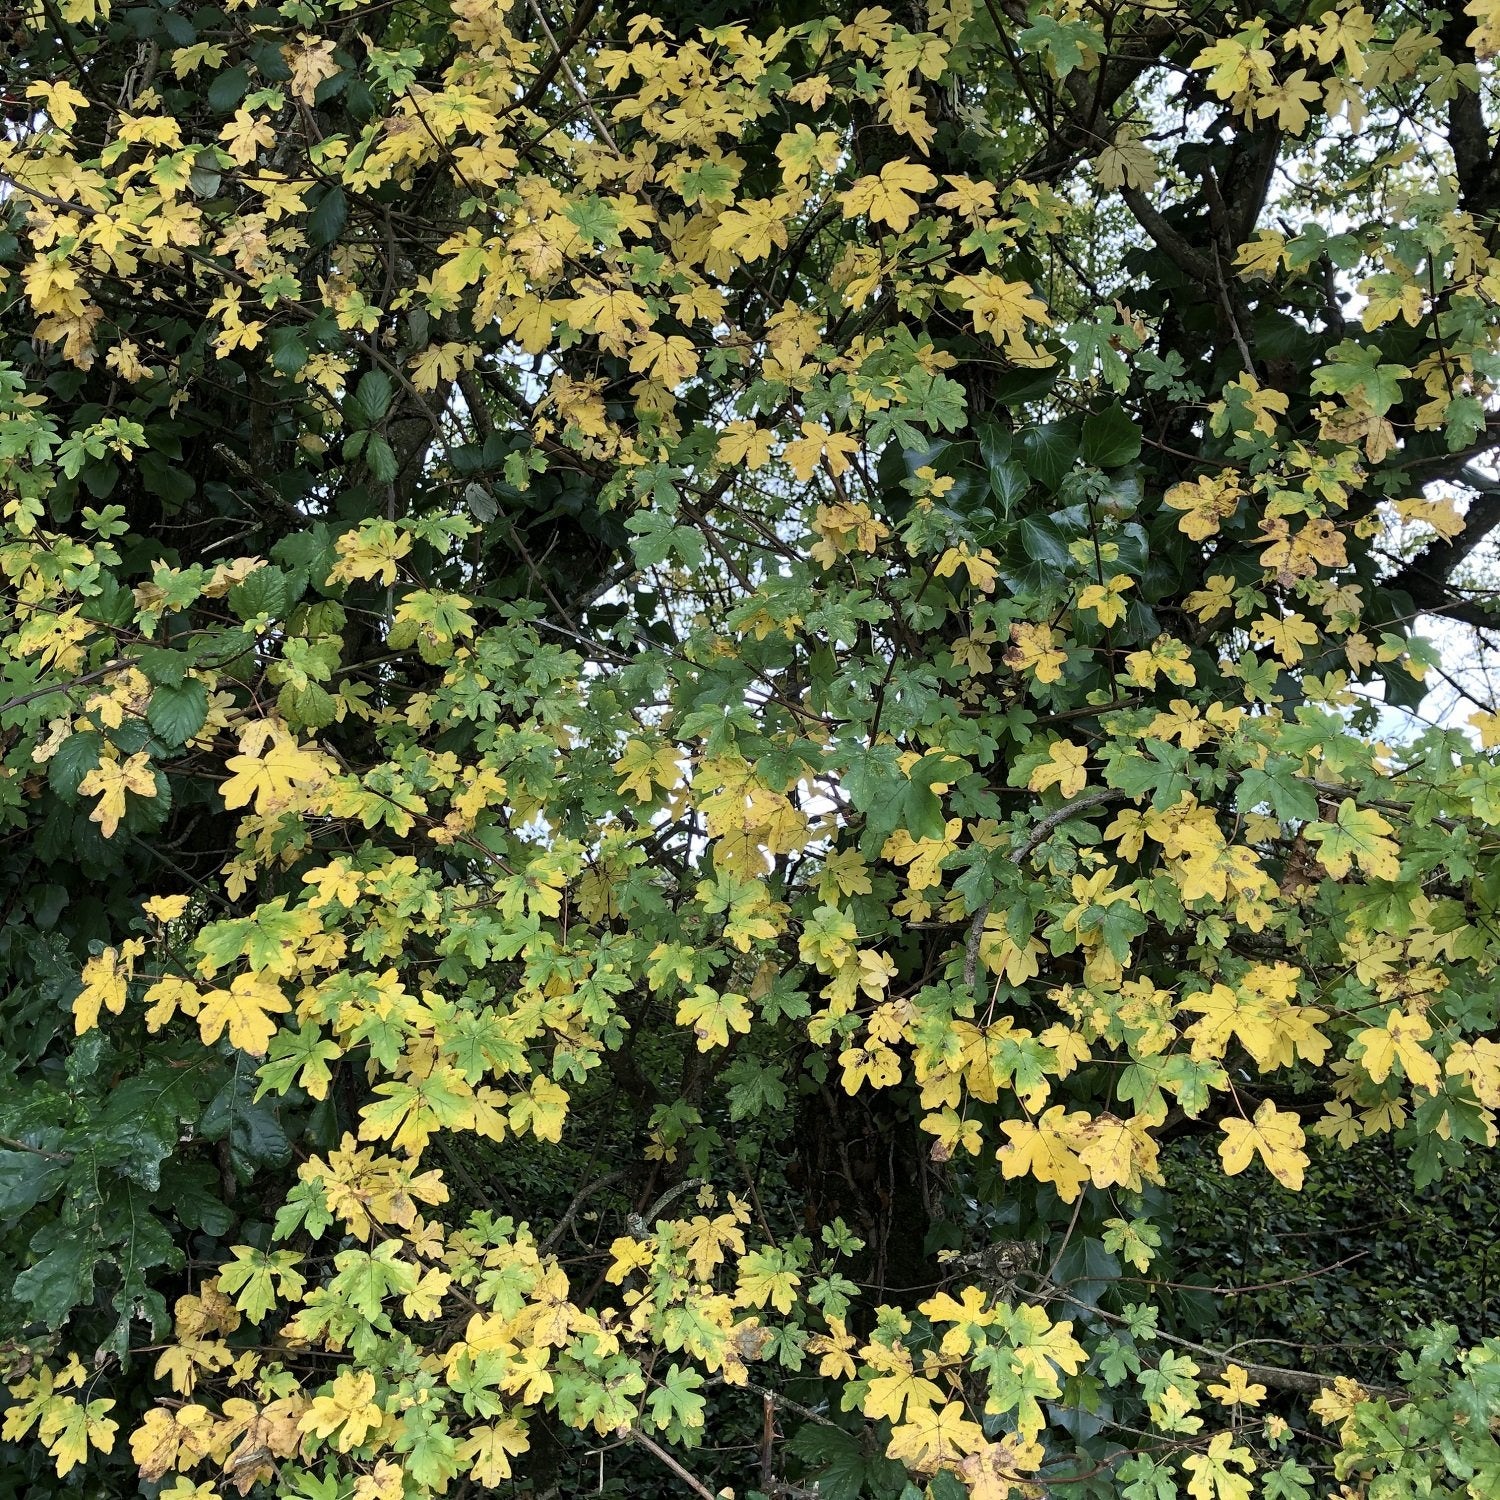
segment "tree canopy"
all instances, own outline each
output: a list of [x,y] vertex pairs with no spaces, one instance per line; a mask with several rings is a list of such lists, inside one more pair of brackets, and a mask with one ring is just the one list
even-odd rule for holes
[[1475,1226],[1493,1187],[1500,1089],[1500,716],[1480,667],[1500,614],[1488,539],[1499,522],[1500,191],[1495,0],[1445,12],[1415,0],[890,0],[887,6],[528,0],[23,0],[5,11],[0,200],[0,970],[0,1370],[5,1494],[335,1500],[600,1493],[884,1500],[1482,1496],[1500,1493],[1500,1353]]

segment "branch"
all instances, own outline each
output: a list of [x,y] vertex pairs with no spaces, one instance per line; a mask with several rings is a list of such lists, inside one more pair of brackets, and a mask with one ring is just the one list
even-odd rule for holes
[[1206,288],[1214,287],[1218,280],[1215,267],[1190,244],[1187,239],[1167,222],[1138,188],[1123,187],[1122,196],[1128,208],[1159,249],[1182,270]]
[[717,1500],[716,1495],[679,1463],[677,1459],[637,1428],[631,1427],[623,1430],[621,1435],[628,1441],[639,1445],[654,1456],[690,1488],[702,1500]]
[[1444,607],[1455,602],[1448,594],[1448,584],[1452,574],[1500,522],[1500,484],[1465,465],[1454,481],[1476,491],[1460,532],[1453,537],[1433,543],[1407,562],[1393,575],[1384,581],[1384,586],[1408,594],[1419,609],[1429,612],[1444,613]]
[[688,1191],[705,1186],[707,1179],[700,1177],[689,1177],[664,1191],[644,1214],[632,1214],[627,1217],[627,1227],[634,1238],[644,1239],[651,1233],[654,1223],[667,1206]]
[[565,56],[578,42],[599,8],[599,0],[582,0],[576,10],[572,24],[547,63],[541,68],[523,96],[507,109],[502,116],[529,110],[539,100],[561,65]]
[[[1158,1331],[1157,1336],[1166,1342],[1190,1351],[1199,1357],[1200,1373],[1206,1376],[1222,1376],[1228,1365],[1235,1364],[1244,1369],[1251,1380],[1273,1388],[1316,1396],[1341,1377],[1231,1359],[1209,1347],[1188,1339]],[[1396,1402],[1404,1399],[1406,1393],[1399,1388],[1357,1382],[1368,1395]],[[1118,1326],[1129,1326],[1129,1320],[1099,1307],[1069,1298],[1072,1303]]]
[[616,1169],[597,1178],[579,1190],[553,1228],[538,1246],[538,1253],[544,1255],[551,1251],[559,1242],[587,1199],[626,1175],[625,1169]]
[[[1490,146],[1490,130],[1484,116],[1480,93],[1458,86],[1449,101],[1447,140],[1452,153],[1462,208],[1477,216],[1486,215],[1493,209],[1500,181],[1496,158]],[[1475,65],[1476,57],[1467,40],[1471,27],[1469,18],[1456,6],[1439,34],[1443,54],[1455,65]]]
[[6,1136],[0,1136],[0,1146],[16,1151],[28,1153],[50,1160],[68,1164],[75,1159],[71,1153],[49,1151],[30,1144],[22,1140]]

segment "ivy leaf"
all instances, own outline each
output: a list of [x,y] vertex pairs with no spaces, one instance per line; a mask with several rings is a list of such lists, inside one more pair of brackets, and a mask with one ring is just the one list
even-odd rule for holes
[[1134,461],[1140,455],[1142,440],[1138,427],[1118,402],[1102,411],[1088,416],[1083,421],[1079,454],[1085,463],[1102,468],[1117,468]]

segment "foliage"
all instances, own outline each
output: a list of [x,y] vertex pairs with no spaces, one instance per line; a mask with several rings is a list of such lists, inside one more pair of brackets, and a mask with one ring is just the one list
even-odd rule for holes
[[1345,1329],[1297,1359],[1261,1358],[1284,1304],[1241,1328],[1205,1204],[1288,1216],[1300,1190],[1358,1223],[1335,1164],[1391,1151],[1382,1192],[1463,1193],[1495,1140],[1500,716],[1480,698],[1466,723],[1402,715],[1458,665],[1415,632],[1420,616],[1495,624],[1475,563],[1500,512],[1481,464],[1493,441],[1499,182],[1487,119],[1500,12],[1397,6],[1011,0],[842,9],[446,3],[26,0],[12,27],[0,156],[0,631],[6,1036],[0,1114],[1,1299],[15,1491],[366,1500],[596,1488],[949,1500],[1046,1491],[1203,1500],[1496,1492],[1497,1341],[1443,1301],[1399,1361]]

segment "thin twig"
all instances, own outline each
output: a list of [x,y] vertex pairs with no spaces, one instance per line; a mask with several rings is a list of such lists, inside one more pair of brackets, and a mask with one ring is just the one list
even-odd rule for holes
[[638,1429],[632,1427],[625,1430],[623,1434],[627,1440],[644,1448],[660,1461],[690,1488],[702,1500],[717,1500],[717,1496],[685,1468],[667,1451]]
[[554,1227],[538,1246],[539,1253],[544,1255],[552,1250],[560,1241],[587,1199],[626,1175],[624,1169],[617,1169],[597,1178],[580,1189]]

